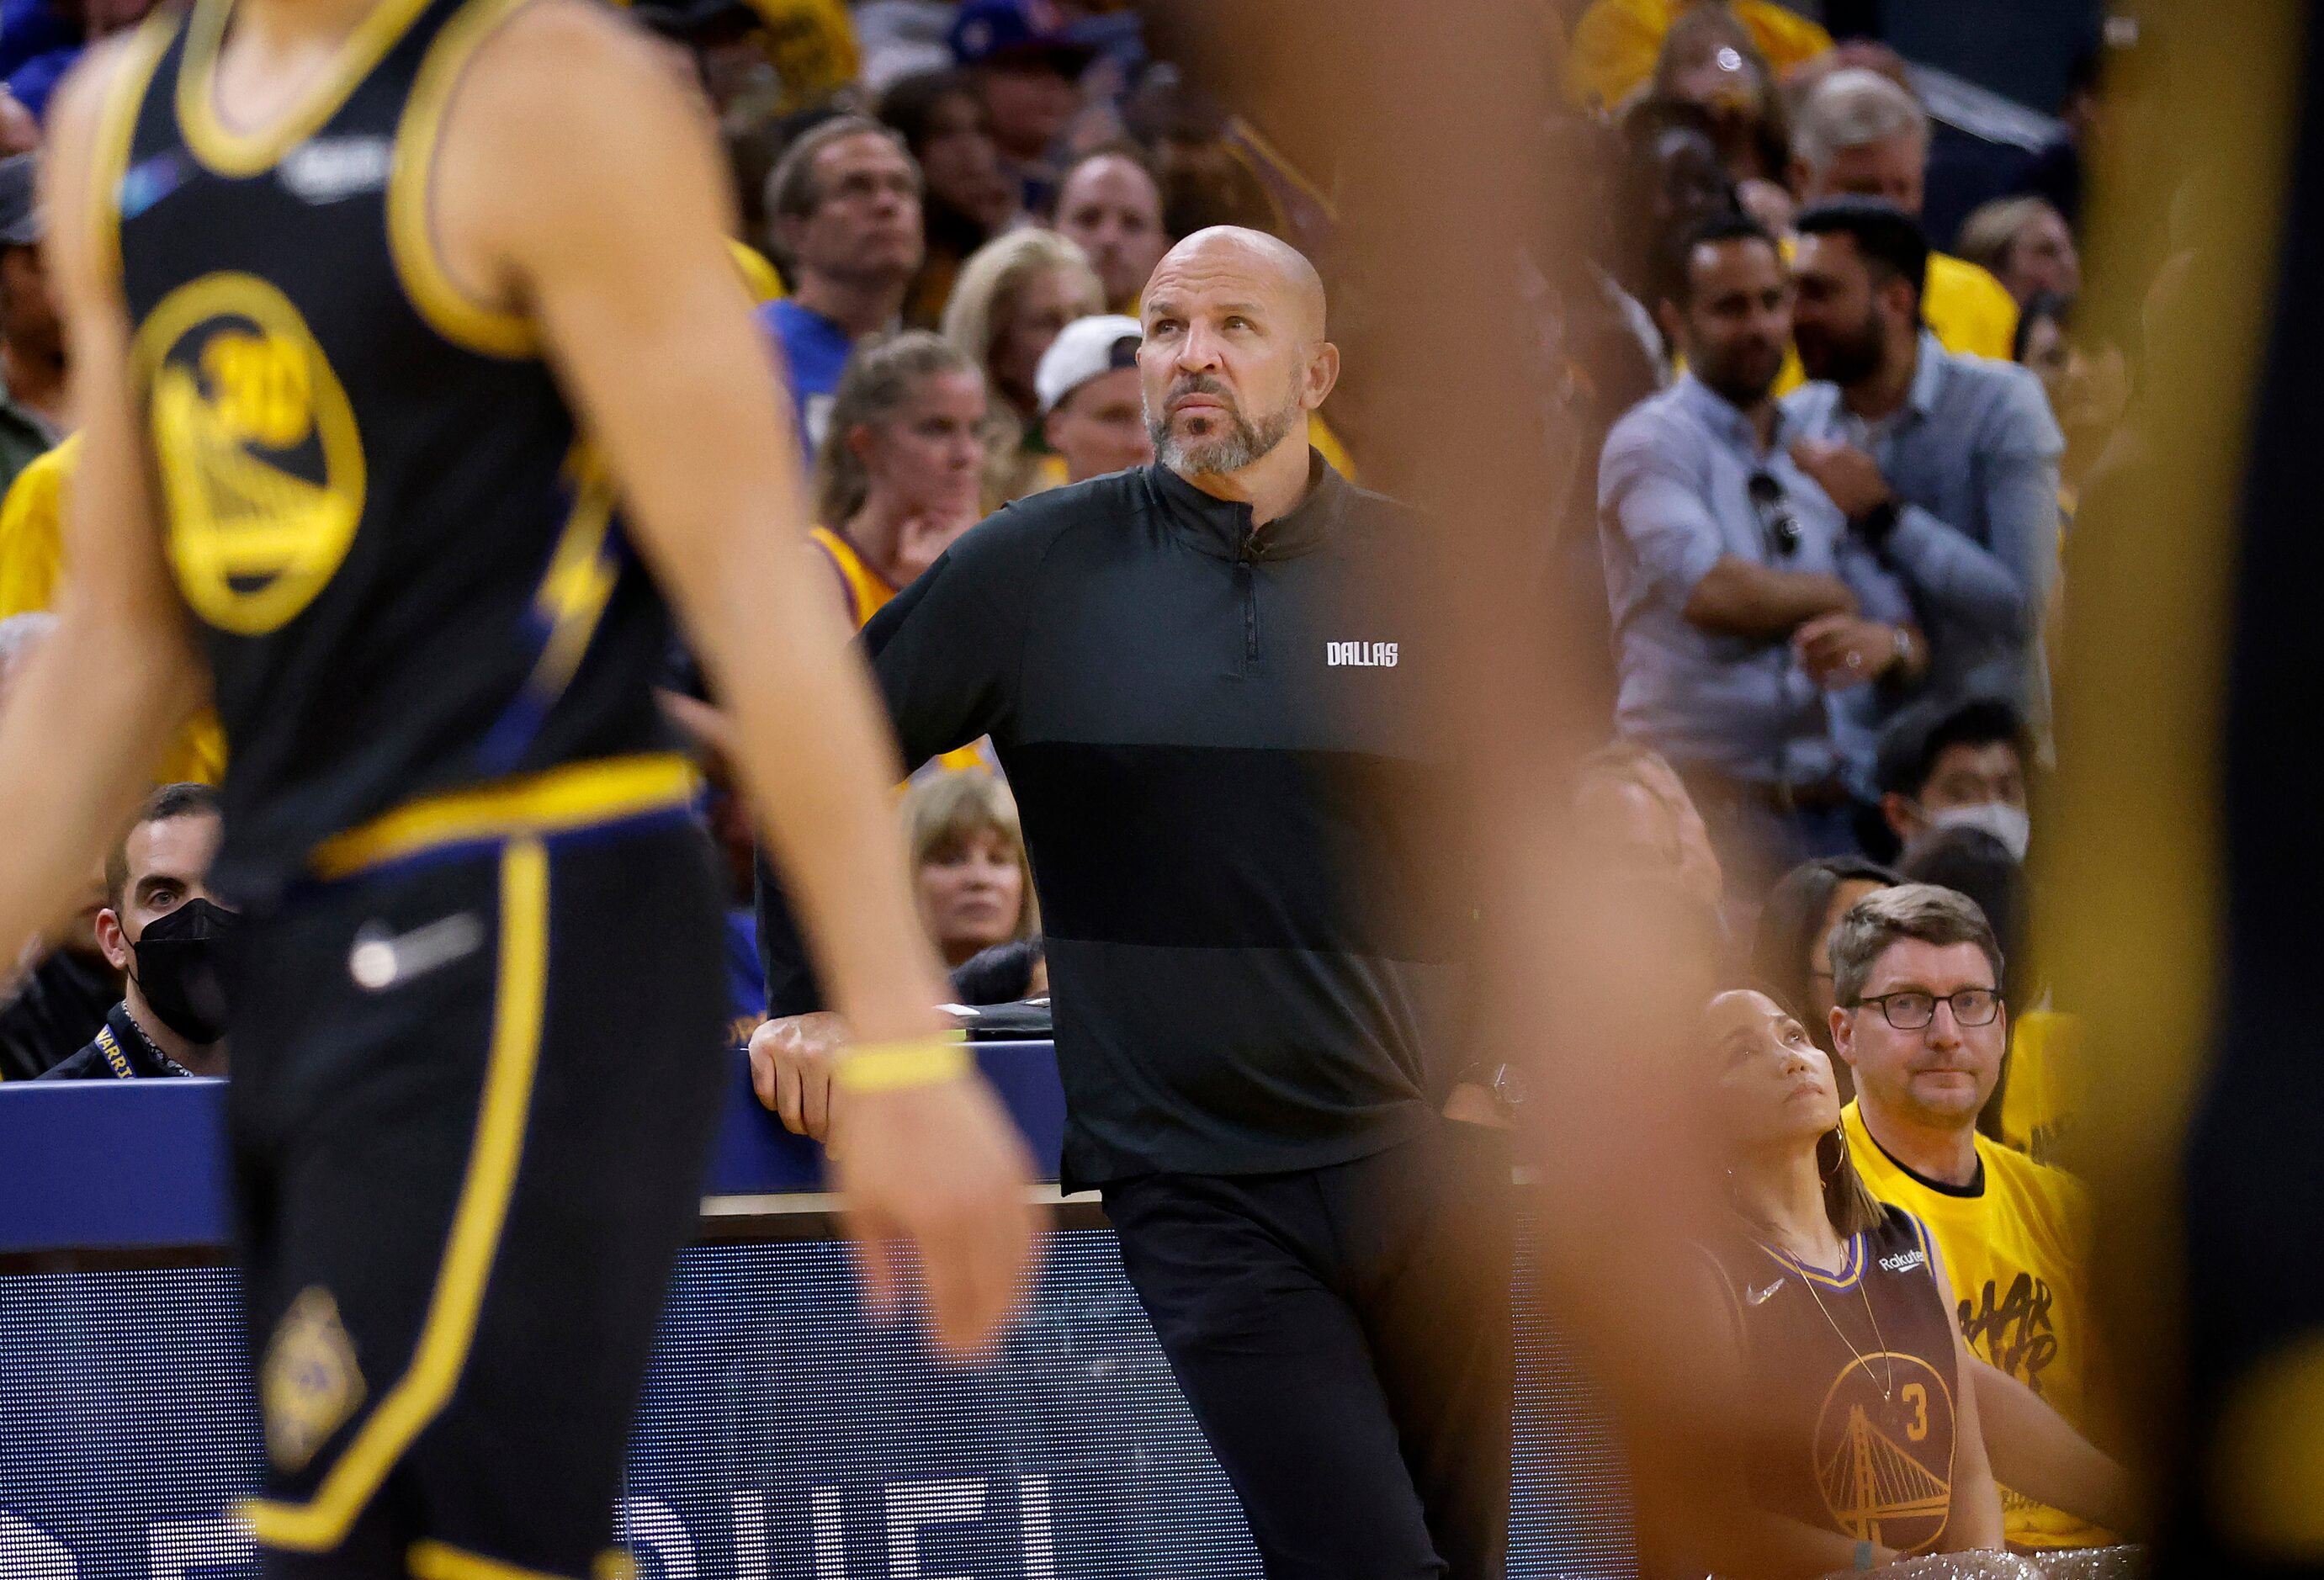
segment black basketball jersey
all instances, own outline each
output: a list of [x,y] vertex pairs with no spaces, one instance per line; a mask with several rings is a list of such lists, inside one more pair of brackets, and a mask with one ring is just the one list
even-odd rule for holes
[[1822,1274],[1744,1235],[1709,1249],[1740,1322],[1756,1438],[1748,1471],[1754,1498],[1762,1509],[1909,1554],[1929,1551],[1941,1539],[1950,1516],[1959,1387],[1949,1302],[1933,1282],[1925,1230],[1912,1215],[1890,1205],[1879,1227],[1852,1236],[1838,1276]]
[[[522,0],[383,0],[344,45],[328,75],[263,135],[237,133],[217,117],[212,73],[231,0],[197,0],[188,14],[157,14],[140,32],[102,118],[96,191],[100,257],[115,245],[134,333],[134,375],[157,464],[169,564],[205,640],[228,748],[223,845],[212,881],[246,902],[263,900],[307,868],[318,846],[415,799],[513,782],[586,760],[668,764],[651,684],[669,648],[669,622],[658,593],[625,542],[608,477],[592,461],[526,318],[482,308],[446,278],[430,239],[427,185],[445,99],[473,50]],[[564,785],[555,797],[568,813],[597,792]]]

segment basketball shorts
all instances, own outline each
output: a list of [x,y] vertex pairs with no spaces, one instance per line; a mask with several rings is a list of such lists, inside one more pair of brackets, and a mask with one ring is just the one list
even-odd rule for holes
[[722,937],[708,848],[680,807],[650,817],[429,850],[305,889],[245,927],[227,971],[232,1023],[228,1113],[249,1338],[268,1461],[262,1495],[243,1507],[272,1574],[487,1580],[604,1575],[622,1566],[608,1550],[627,1438],[677,1252],[690,1236],[725,1076]]

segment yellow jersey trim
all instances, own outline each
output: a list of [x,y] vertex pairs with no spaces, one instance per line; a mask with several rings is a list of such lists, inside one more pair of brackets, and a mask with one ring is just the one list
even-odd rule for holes
[[547,852],[538,839],[510,842],[501,860],[499,959],[492,1033],[477,1124],[443,1259],[410,1368],[380,1401],[306,1503],[251,1500],[240,1511],[260,1543],[302,1552],[335,1549],[402,1455],[451,1398],[467,1357],[518,1174],[540,1045],[547,980],[549,882]]
[[407,1568],[415,1580],[566,1580],[566,1576],[507,1563],[437,1539],[420,1539],[407,1548]]
[[1836,1273],[1827,1273],[1809,1266],[1786,1252],[1764,1241],[1757,1242],[1769,1255],[1803,1279],[1830,1289],[1845,1291],[1854,1287],[1863,1272],[1865,1236],[1860,1232],[1849,1237],[1840,1270]]
[[593,453],[577,446],[570,465],[576,497],[531,605],[548,626],[548,637],[525,688],[545,710],[560,697],[576,672],[619,581],[619,568],[606,554],[616,501],[610,478]]
[[309,864],[319,877],[341,878],[401,859],[451,845],[546,836],[660,810],[679,808],[692,801],[700,783],[691,763],[679,754],[663,753],[584,760],[534,774],[415,800],[323,841],[314,851]]
[[428,51],[398,124],[386,199],[391,260],[404,293],[420,317],[447,339],[474,352],[509,359],[538,355],[541,343],[537,328],[527,317],[482,305],[452,280],[437,248],[429,204],[431,181],[446,106],[476,51],[526,0],[468,0],[449,21]]
[[120,191],[134,144],[136,124],[157,67],[177,32],[180,18],[166,7],[151,14],[138,28],[124,49],[120,67],[107,86],[100,106],[93,142],[87,198],[94,258],[112,280],[122,277]]
[[847,589],[854,628],[860,630],[898,592],[867,564],[854,546],[837,531],[819,525],[811,528],[807,536],[831,558]]
[[176,105],[180,133],[192,156],[211,172],[232,179],[263,174],[286,152],[323,127],[423,12],[429,0],[384,0],[357,24],[303,98],[263,130],[244,133],[228,127],[217,117],[214,98],[216,61],[232,13],[233,0],[197,0],[188,22],[187,41],[178,76]]

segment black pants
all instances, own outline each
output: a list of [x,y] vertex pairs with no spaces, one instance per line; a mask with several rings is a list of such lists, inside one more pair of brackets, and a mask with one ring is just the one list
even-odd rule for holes
[[1184,1393],[1240,1498],[1271,1580],[1499,1579],[1504,1570],[1509,1493],[1512,1394],[1510,1148],[1505,1134],[1445,1120],[1422,1138],[1343,1165],[1268,1176],[1152,1175],[1106,1185],[1103,1195],[1127,1269]]
[[228,1107],[248,1326],[270,1459],[262,1497],[245,1510],[274,1575],[482,1580],[589,1575],[606,1550],[627,1439],[675,1254],[691,1233],[723,1082],[720,942],[706,849],[690,827],[586,830],[562,841],[521,838],[346,878],[252,922],[230,974],[234,1070]]

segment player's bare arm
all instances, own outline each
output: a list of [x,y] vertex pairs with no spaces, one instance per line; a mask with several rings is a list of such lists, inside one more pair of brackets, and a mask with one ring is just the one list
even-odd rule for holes
[[26,939],[66,911],[134,809],[174,729],[198,705],[208,684],[185,613],[170,580],[149,484],[149,461],[131,389],[128,325],[110,254],[91,219],[97,196],[89,190],[95,120],[133,37],[92,51],[59,91],[51,112],[44,202],[51,219],[46,261],[66,327],[85,451],[73,484],[68,523],[69,574],[60,600],[60,622],[25,668],[0,725],[0,959],[13,959]]
[[[913,911],[887,791],[899,773],[844,626],[802,545],[803,499],[776,368],[727,255],[725,199],[708,128],[622,21],[579,0],[538,0],[512,17],[479,52],[447,110],[433,192],[434,234],[452,279],[485,306],[521,309],[540,326],[550,357],[583,423],[621,481],[628,517],[733,721],[736,763],[795,893],[836,1003],[860,1038],[882,1043],[937,1033],[941,978]],[[881,1237],[905,1235],[921,1242],[940,1335],[962,1347],[978,1344],[1013,1303],[1029,1239],[1027,1157],[982,1083],[957,1079],[862,1097],[853,1107],[841,1174],[866,1248],[875,1299],[889,1284]]]

